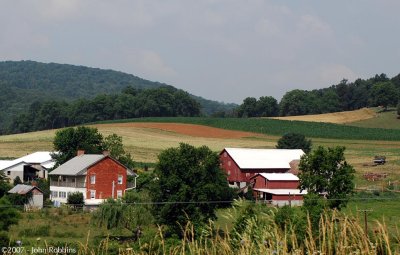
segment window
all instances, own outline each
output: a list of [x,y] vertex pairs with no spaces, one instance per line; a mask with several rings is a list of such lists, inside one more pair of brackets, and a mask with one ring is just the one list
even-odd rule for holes
[[231,173],[228,169],[227,174],[228,175],[232,174]]
[[90,184],[95,184],[96,178],[96,176],[95,175],[91,175],[90,178]]
[[7,171],[7,175],[11,175],[11,171]]
[[122,175],[118,175],[118,184],[122,184],[123,182],[123,176]]
[[122,190],[117,190],[117,198],[122,198]]
[[228,161],[228,166],[231,166],[231,161]]
[[63,176],[62,178],[62,182],[66,182],[67,181],[66,176]]
[[52,198],[57,198],[58,196],[58,192],[56,191],[51,191],[51,194]]
[[59,197],[62,198],[66,198],[66,192],[60,191],[59,193]]
[[227,157],[227,152],[224,152],[223,156],[226,157]]
[[96,193],[96,191],[94,190],[90,190],[90,197],[91,199],[95,199]]

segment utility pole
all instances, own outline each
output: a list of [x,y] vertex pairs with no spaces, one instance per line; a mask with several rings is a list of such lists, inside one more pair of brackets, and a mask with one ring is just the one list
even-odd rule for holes
[[363,210],[358,210],[356,211],[363,212],[364,212],[364,220],[365,230],[365,234],[368,238],[368,231],[367,216],[367,212],[371,212],[374,210],[369,209],[365,209]]

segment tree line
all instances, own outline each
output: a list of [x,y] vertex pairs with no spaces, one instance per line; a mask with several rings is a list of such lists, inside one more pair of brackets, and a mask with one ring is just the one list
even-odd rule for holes
[[385,110],[390,106],[396,106],[400,100],[400,74],[390,79],[384,73],[365,80],[359,78],[353,82],[344,79],[338,84],[327,88],[311,90],[311,91],[297,89],[287,92],[283,97],[279,103],[276,99],[270,96],[264,96],[257,99],[253,97],[247,97],[240,106],[230,113],[218,113],[219,117],[227,116],[238,117],[263,117],[288,116],[328,113],[342,111],[356,110],[365,107],[383,106]]
[[184,117],[199,116],[201,111],[200,104],[186,92],[174,88],[164,87],[143,90],[128,86],[119,94],[106,95],[106,94],[99,95],[92,99],[80,99],[70,102],[53,100],[47,101],[36,101],[31,104],[27,112],[17,115],[13,120],[8,133],[19,133],[72,126],[98,121],[120,119],[144,117],[171,117],[180,116]]

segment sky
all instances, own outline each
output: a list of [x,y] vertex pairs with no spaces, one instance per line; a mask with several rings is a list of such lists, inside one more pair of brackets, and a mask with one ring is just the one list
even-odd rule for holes
[[287,92],[294,89],[311,89],[327,87],[346,79],[353,81],[358,78],[369,78],[377,74],[386,73],[390,78],[400,73],[400,14],[400,1],[394,0],[285,1],[251,0],[77,0],[0,0],[0,61],[13,60],[31,60],[48,63],[52,62],[111,69],[132,74],[148,80],[163,82],[205,98],[225,102],[241,103],[245,97],[272,96],[279,100]]

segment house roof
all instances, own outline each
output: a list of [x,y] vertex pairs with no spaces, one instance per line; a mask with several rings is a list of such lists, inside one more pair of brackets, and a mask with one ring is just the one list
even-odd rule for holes
[[101,160],[105,158],[107,156],[100,154],[82,154],[71,159],[49,173],[49,175],[71,175],[73,176],[78,175],[82,175],[87,169],[87,168]]
[[[101,154],[83,154],[74,157],[49,173],[49,175],[67,175],[72,176],[81,175],[85,175],[88,168],[93,165],[105,158],[110,158],[119,164],[123,166],[121,163],[111,157]],[[125,166],[124,166],[127,170],[128,175],[138,175]]]
[[4,170],[8,168],[23,162],[27,164],[45,164],[47,165],[54,162],[54,161],[50,155],[54,152],[43,151],[39,151],[13,160],[5,163],[0,163],[0,170]]
[[306,195],[307,193],[307,191],[306,190],[300,191],[300,189],[253,189],[256,191],[265,192],[263,193],[268,193],[276,195]]
[[259,173],[259,175],[260,175],[266,179],[270,181],[299,181],[299,179],[296,175],[289,173]]
[[38,187],[29,185],[19,184],[18,184],[9,191],[8,192],[8,193],[25,194],[29,193],[31,190],[36,189],[43,193]]
[[299,160],[304,153],[301,149],[260,149],[238,148],[225,148],[224,150],[227,152],[241,169],[290,169],[290,165],[289,163],[293,160]]

